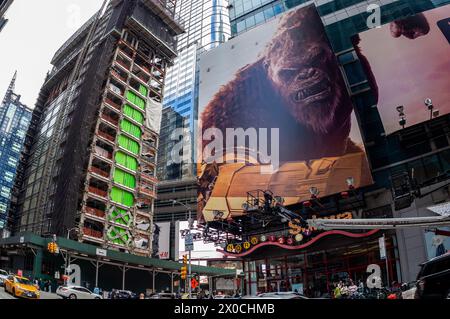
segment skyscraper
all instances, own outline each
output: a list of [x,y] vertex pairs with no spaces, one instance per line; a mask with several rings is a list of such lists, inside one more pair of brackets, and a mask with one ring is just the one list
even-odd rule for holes
[[175,17],[174,6],[176,1],[159,1],[131,0],[127,1],[111,1],[82,26],[56,53],[52,61],[53,67],[42,88],[33,115],[35,122],[29,132],[31,139],[28,147],[24,179],[18,182],[21,189],[17,213],[19,221],[15,231],[29,231],[42,235],[55,234],[104,247],[146,256],[151,255],[153,204],[156,194],[156,162],[166,69],[176,56],[176,36],[184,31]]
[[[184,22],[186,32],[178,37],[178,48],[179,54],[173,66],[168,69],[164,102],[164,108],[170,107],[182,117],[186,118],[185,124],[189,129],[182,152],[182,159],[180,174],[176,176],[170,175],[171,180],[191,178],[195,175],[194,158],[194,143],[195,121],[197,116],[196,107],[196,88],[198,84],[197,69],[198,55],[205,51],[209,50],[228,40],[230,36],[230,30],[228,12],[228,0],[179,0],[176,6],[176,11]],[[161,139],[161,145],[170,152],[168,145],[173,144],[169,134],[162,133],[166,138]],[[165,171],[171,169],[169,164],[160,162],[159,168],[160,176],[170,176]],[[163,124],[163,129],[171,126]],[[164,120],[171,120],[167,116]],[[171,156],[168,153],[165,157]]]
[[274,0],[229,0],[231,35],[235,36],[264,23],[283,12],[292,8],[299,6],[306,6],[312,3],[315,4],[325,26],[333,25],[332,28],[346,26],[347,30],[352,30],[362,29],[366,23],[366,16],[369,5],[378,5],[381,9],[384,21],[388,20],[395,16],[399,16],[413,13],[447,3],[449,2],[445,0],[424,0],[414,1],[392,0],[379,0],[373,1],[361,0]]
[[20,101],[21,96],[14,93],[14,89],[16,78],[15,74],[8,89],[0,107],[0,234],[8,225],[9,211],[11,207],[11,197],[15,195],[13,191],[17,168],[21,157],[21,153],[26,134],[31,118],[32,111]]
[[2,30],[5,25],[8,21],[8,20],[4,18],[4,15],[10,6],[12,4],[13,0],[0,0],[0,31]]

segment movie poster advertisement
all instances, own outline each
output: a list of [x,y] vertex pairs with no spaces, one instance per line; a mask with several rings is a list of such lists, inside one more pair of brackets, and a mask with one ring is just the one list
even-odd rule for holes
[[170,232],[171,222],[162,222],[158,223],[153,223],[153,254],[152,258],[161,259],[170,259]]
[[[396,107],[403,106],[403,112],[407,127],[426,121],[432,118],[450,113],[450,4],[393,22],[360,34],[353,39],[354,44],[372,87],[378,99],[378,109],[387,135],[402,129],[399,121],[402,116]],[[433,109],[428,109],[424,102],[428,98],[432,99]]]
[[373,183],[361,136],[350,99],[336,59],[315,6],[311,5],[290,11],[261,26],[242,34],[208,53],[202,54],[200,61],[200,83],[198,141],[197,153],[199,190],[198,197],[198,208],[206,222],[243,215],[243,205],[248,199],[248,193],[258,190],[269,190],[276,196],[283,197],[285,206],[311,199],[310,187],[316,187],[321,197],[337,193],[349,188],[345,179],[352,177],[356,188]]

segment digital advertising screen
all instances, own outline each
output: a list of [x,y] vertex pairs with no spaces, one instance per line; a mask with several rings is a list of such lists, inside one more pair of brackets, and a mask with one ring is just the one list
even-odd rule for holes
[[[370,83],[378,101],[377,106],[386,134],[390,134],[403,128],[398,122],[402,117],[406,120],[405,127],[410,126],[450,113],[450,4],[393,22],[360,34],[353,38],[355,48],[364,67]],[[425,102],[426,98],[431,100],[433,108],[429,109]]]
[[199,183],[198,208],[206,221],[229,218],[243,214],[243,204],[249,199],[249,193],[258,190],[269,190],[276,196],[283,197],[285,205],[294,204],[311,198],[310,187],[318,188],[319,196],[327,196],[348,189],[346,179],[353,177],[355,188],[372,184],[372,178],[352,104],[336,59],[315,6],[311,6],[291,10],[267,23],[236,37],[218,48],[201,55],[200,60],[199,123],[197,138],[198,179]]

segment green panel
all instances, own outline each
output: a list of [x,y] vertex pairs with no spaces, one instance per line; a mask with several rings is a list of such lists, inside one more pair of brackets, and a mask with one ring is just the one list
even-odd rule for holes
[[131,170],[136,171],[137,171],[138,166],[138,162],[136,158],[133,157],[121,152],[117,152],[115,157],[116,163],[117,163]]
[[[113,243],[121,245],[126,245],[127,241],[129,240],[129,236],[128,235],[124,235],[126,232],[126,230],[119,227],[114,227],[112,231],[108,234],[109,239],[113,241]],[[120,237],[113,240],[114,237],[119,234],[123,236],[123,239]]]
[[134,204],[134,198],[133,194],[124,190],[120,189],[116,187],[112,187],[111,194],[110,193],[111,200],[115,202],[120,203],[128,207],[132,207]]
[[129,101],[140,108],[144,110],[145,110],[145,100],[139,97],[131,91],[127,91],[126,97],[128,101]]
[[119,145],[124,148],[133,153],[134,154],[138,155],[140,151],[140,147],[139,143],[123,135],[120,135],[119,138]]
[[125,119],[123,120],[122,120],[120,125],[122,130],[140,139],[142,135],[142,132],[140,128],[129,121]]
[[147,96],[148,92],[148,90],[144,85],[140,85],[139,91],[142,95]]
[[142,113],[136,110],[130,106],[129,105],[125,105],[124,110],[125,115],[126,115],[134,120],[139,123],[142,124],[144,123],[144,117]]
[[123,215],[119,218],[116,217],[122,214],[124,214],[128,211],[122,209],[116,208],[111,215],[113,216],[110,219],[117,223],[125,225],[128,225],[130,218],[128,214],[127,215]]
[[119,169],[115,169],[114,174],[114,182],[123,185],[127,187],[134,188],[136,187],[136,180],[134,176],[126,172]]

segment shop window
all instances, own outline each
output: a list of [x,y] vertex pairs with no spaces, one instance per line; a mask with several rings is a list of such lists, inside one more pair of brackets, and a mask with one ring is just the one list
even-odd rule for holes
[[440,153],[439,154],[440,160],[443,167],[443,171],[447,171],[450,170],[450,149],[447,150]]

